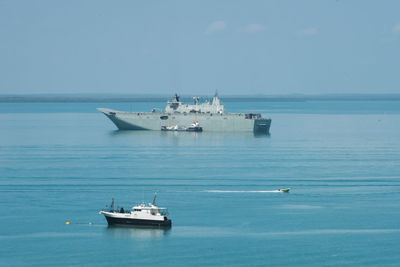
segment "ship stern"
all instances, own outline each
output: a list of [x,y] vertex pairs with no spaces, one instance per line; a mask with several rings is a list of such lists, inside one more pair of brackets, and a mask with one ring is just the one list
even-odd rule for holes
[[255,119],[254,122],[254,127],[253,131],[256,133],[262,133],[269,134],[269,132],[271,124],[271,119],[259,118],[261,119]]

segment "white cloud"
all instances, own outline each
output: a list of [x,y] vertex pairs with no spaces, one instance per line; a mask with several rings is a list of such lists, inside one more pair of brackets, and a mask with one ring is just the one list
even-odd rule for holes
[[400,34],[400,23],[398,23],[398,24],[394,26],[392,30],[394,34]]
[[214,22],[210,24],[206,30],[205,34],[211,34],[222,31],[226,29],[227,25],[224,21],[214,21]]
[[244,30],[242,31],[249,33],[253,33],[263,31],[265,28],[265,26],[261,24],[250,24],[245,27],[241,29]]
[[316,28],[312,27],[308,28],[302,29],[297,32],[298,34],[298,35],[302,36],[307,37],[313,36],[318,34],[318,30]]

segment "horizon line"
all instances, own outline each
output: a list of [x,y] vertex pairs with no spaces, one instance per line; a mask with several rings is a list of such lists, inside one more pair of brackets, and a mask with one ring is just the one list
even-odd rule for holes
[[[7,102],[164,102],[172,97],[172,95],[162,94],[104,94],[92,93],[88,94],[84,93],[77,94],[73,93],[65,94],[59,93],[48,94],[43,93],[39,94],[0,94],[0,102],[4,103]],[[228,102],[238,102],[242,101],[257,102],[265,102],[272,101],[276,102],[283,101],[285,102],[290,101],[372,101],[400,101],[400,93],[353,93],[307,94],[297,94],[255,94],[237,95],[233,94],[220,96],[222,100]],[[185,101],[192,101],[192,95],[184,94],[180,97]],[[208,95],[199,95],[201,98],[208,99],[212,97]]]

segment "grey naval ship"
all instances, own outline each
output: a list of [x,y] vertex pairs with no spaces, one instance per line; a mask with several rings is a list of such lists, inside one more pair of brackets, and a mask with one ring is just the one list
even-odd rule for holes
[[114,110],[106,108],[98,108],[96,109],[105,114],[117,127],[120,130],[155,130],[160,131],[169,127],[185,127],[194,123],[200,125],[203,132],[248,132],[252,131],[256,133],[264,133],[269,134],[271,119],[262,117],[261,114],[253,113],[230,113],[226,112],[225,108],[220,99],[216,93],[212,100],[199,103],[199,97],[193,97],[194,104],[186,104],[180,100],[180,98],[176,93],[171,101],[168,101],[166,106],[165,111],[160,111],[155,108],[150,112],[130,112]]

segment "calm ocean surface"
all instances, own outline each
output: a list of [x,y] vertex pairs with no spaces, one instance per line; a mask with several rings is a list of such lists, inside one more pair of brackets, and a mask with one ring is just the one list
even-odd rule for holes
[[[0,103],[0,202],[3,213],[0,219],[0,266],[36,265],[139,266],[265,266],[269,265],[328,266],[357,265],[400,266],[400,102],[392,101],[338,101],[289,102],[225,103],[228,112],[258,112],[272,119],[271,136],[255,136],[251,133],[245,134],[137,132],[120,131],[103,115],[96,111],[96,106],[127,110],[149,111],[153,107],[165,107],[163,103]],[[128,207],[144,200],[150,203],[156,190],[158,194],[158,204],[169,208],[173,224],[171,230],[123,228],[108,228],[104,216],[97,214],[114,196],[117,205]],[[293,188],[290,194],[272,192],[283,187]]]

